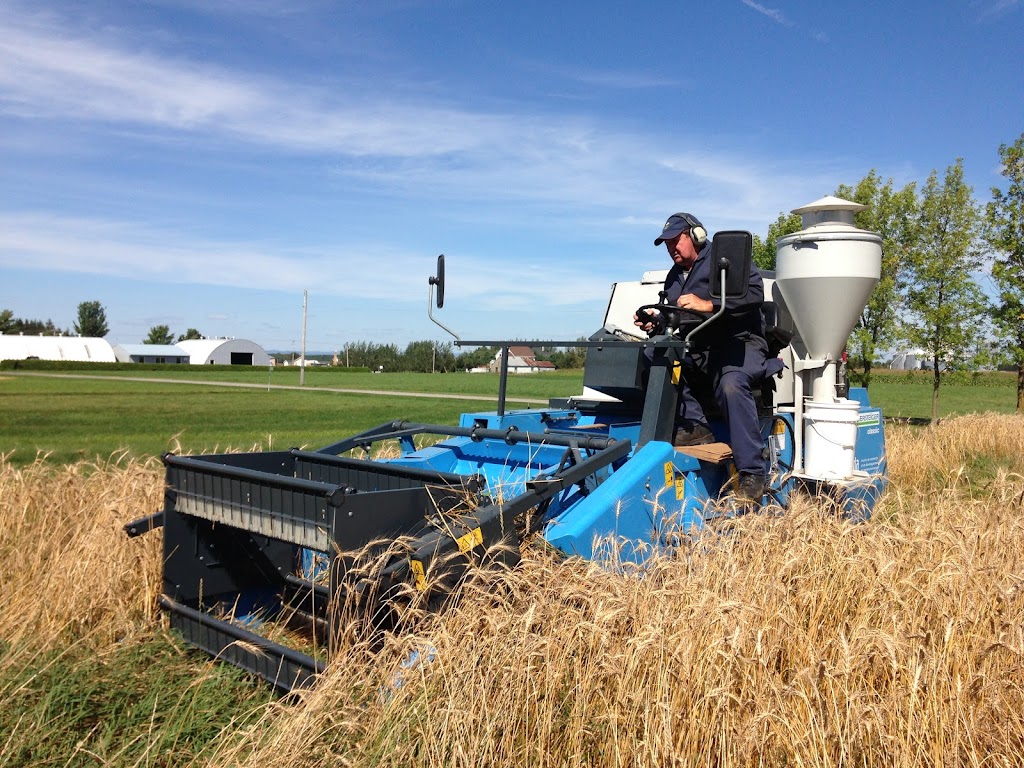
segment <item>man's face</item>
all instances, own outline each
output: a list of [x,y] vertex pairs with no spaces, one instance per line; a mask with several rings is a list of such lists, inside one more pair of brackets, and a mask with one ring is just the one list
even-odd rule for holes
[[679,265],[685,269],[690,269],[698,257],[698,253],[687,230],[675,237],[664,241],[666,247],[670,256],[675,264]]

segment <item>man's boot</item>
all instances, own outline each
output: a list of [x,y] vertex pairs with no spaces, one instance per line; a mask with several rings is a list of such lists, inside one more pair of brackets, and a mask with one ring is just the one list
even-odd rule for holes
[[707,425],[694,421],[687,420],[680,423],[677,427],[673,441],[674,447],[681,447],[706,444],[714,442],[715,438],[713,434]]
[[761,507],[764,498],[766,487],[765,475],[741,472],[739,476],[736,498],[747,510],[755,510]]

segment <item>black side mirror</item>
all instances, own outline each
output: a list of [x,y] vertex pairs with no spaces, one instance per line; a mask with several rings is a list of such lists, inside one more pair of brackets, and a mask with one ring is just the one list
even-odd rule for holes
[[430,277],[428,281],[430,286],[437,286],[436,299],[436,305],[438,309],[443,308],[444,296],[445,266],[445,259],[444,254],[439,254],[437,261],[437,271],[436,276]]
[[[732,230],[717,232],[714,237],[710,256],[711,266],[710,295],[716,298],[734,298],[743,298],[747,293],[752,262],[752,234],[747,231]],[[725,269],[725,283],[723,292],[722,277],[722,269]]]

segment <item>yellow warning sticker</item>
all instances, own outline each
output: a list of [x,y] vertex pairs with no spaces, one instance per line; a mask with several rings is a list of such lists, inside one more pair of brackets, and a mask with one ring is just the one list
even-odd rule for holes
[[772,432],[769,438],[769,445],[773,453],[773,468],[776,466],[778,455],[786,449],[786,423],[780,419],[775,422],[772,428]]
[[410,564],[411,569],[414,576],[414,585],[417,590],[424,591],[427,589],[427,585],[423,563],[417,560],[411,559]]
[[465,553],[477,546],[483,544],[482,530],[478,527],[455,540],[461,553]]
[[674,481],[674,470],[672,462],[665,462],[664,467],[665,482],[665,486],[668,487],[672,485]]
[[676,500],[682,500],[685,494],[684,491],[685,481],[684,477],[681,475],[675,479],[675,492]]

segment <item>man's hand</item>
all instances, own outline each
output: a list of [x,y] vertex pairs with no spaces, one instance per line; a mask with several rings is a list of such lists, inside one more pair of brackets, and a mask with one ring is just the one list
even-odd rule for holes
[[682,294],[676,301],[676,306],[680,308],[705,313],[711,313],[713,310],[713,305],[710,299],[703,299],[693,294]]
[[660,319],[660,314],[655,310],[647,310],[643,312],[643,317],[639,314],[634,314],[634,324],[649,334],[657,329]]

